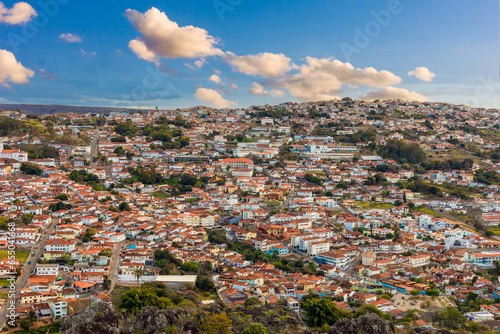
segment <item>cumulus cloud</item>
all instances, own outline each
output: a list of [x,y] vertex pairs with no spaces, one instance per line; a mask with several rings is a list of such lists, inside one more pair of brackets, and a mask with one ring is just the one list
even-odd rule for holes
[[216,91],[211,89],[203,88],[198,88],[194,95],[195,98],[204,103],[206,103],[216,108],[225,108],[236,105],[238,101],[229,101],[225,99]]
[[222,51],[216,47],[218,40],[208,34],[208,32],[204,29],[192,26],[187,26],[181,27],[175,22],[170,20],[165,13],[154,7],[144,13],[144,14],[135,10],[127,9],[125,15],[137,31],[143,35],[129,43],[129,47],[135,52],[138,57],[146,60],[156,62],[158,57],[171,58],[201,58],[205,56],[223,55]]
[[424,67],[418,67],[413,70],[414,71],[409,71],[408,74],[410,76],[416,76],[419,80],[430,82],[436,75],[429,70],[428,68]]
[[13,53],[6,50],[0,50],[0,85],[8,87],[9,83],[20,84],[25,84],[29,83],[29,78],[33,76],[35,73],[34,71],[28,68],[24,67],[21,63],[17,61]]
[[214,74],[210,76],[208,80],[209,80],[217,84],[220,84],[222,82],[219,76],[215,74]]
[[270,84],[283,89],[287,89],[292,96],[302,100],[311,100],[315,97],[320,100],[335,99],[342,90],[343,85],[354,87],[361,85],[380,88],[400,83],[401,78],[388,71],[383,70],[379,71],[371,67],[362,69],[356,68],[349,63],[344,63],[338,60],[325,58],[321,59],[306,57],[306,64],[299,66],[300,72],[292,75],[286,75],[270,82]]
[[18,2],[10,9],[5,6],[3,2],[0,2],[0,23],[4,23],[13,25],[18,24],[22,24],[30,21],[32,18],[37,16],[36,10],[29,4],[25,2]]
[[235,84],[233,82],[230,86],[233,90],[237,90],[238,88],[239,87]]
[[259,75],[268,78],[276,77],[284,75],[292,69],[293,65],[290,58],[286,57],[284,54],[262,53],[255,55],[238,56],[231,52],[227,52],[224,58],[233,68],[236,71],[249,75]]
[[159,62],[159,58],[153,51],[149,50],[145,44],[142,41],[138,40],[133,40],[129,42],[129,47],[136,55],[136,56],[140,58],[151,62],[157,63]]
[[264,86],[256,82],[254,82],[249,89],[250,94],[266,96],[269,95],[276,97],[281,97],[284,95],[284,91],[280,90],[273,89],[268,91],[264,89]]
[[82,42],[82,40],[80,36],[76,34],[68,33],[64,33],[59,36],[59,39],[63,40],[67,42],[73,43],[77,43]]
[[428,98],[418,93],[401,88],[391,87],[385,87],[379,90],[371,90],[364,95],[360,95],[358,98],[362,100],[368,101],[379,100],[388,100],[399,99],[409,101],[414,101],[423,102],[428,101]]

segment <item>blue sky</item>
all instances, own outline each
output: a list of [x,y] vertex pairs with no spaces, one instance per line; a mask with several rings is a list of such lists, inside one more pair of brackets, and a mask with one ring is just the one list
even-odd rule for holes
[[[499,39],[499,2],[491,0],[474,1],[468,0],[392,0],[388,1],[360,0],[267,1],[255,0],[157,1],[124,1],[26,0],[36,13],[23,11],[24,19],[2,17],[0,5],[0,53],[0,89],[0,102],[65,104],[78,105],[176,108],[197,105],[244,107],[249,105],[293,101],[349,96],[353,98],[401,97],[410,99],[464,103],[475,106],[498,107]],[[16,80],[2,75],[2,71],[15,75],[6,58],[12,60],[12,54],[19,63],[22,78]],[[143,28],[155,19],[166,27],[177,24],[179,28],[157,34],[158,28]],[[135,39],[145,50],[134,52],[128,44]],[[4,7],[9,10],[19,1],[3,1]],[[78,42],[69,42],[59,37],[68,33]],[[43,3],[57,3],[59,8],[47,10]],[[419,76],[407,74],[420,67]],[[375,13],[387,14],[377,21]],[[194,63],[201,59],[203,63],[199,69]],[[187,43],[193,33],[195,43]],[[202,42],[210,43],[209,47],[201,47]]]

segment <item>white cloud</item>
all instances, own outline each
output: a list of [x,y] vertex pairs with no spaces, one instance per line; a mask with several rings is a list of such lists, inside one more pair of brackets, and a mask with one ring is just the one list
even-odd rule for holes
[[29,4],[25,2],[20,2],[16,3],[13,7],[9,9],[5,6],[3,2],[0,2],[0,23],[12,24],[13,25],[18,24],[22,24],[31,21],[32,17],[36,17],[37,13],[35,9]]
[[237,85],[233,83],[233,84],[230,85],[230,86],[233,90],[237,90],[238,88],[238,86]]
[[209,35],[205,29],[192,26],[187,26],[181,27],[175,22],[170,20],[164,12],[160,12],[157,8],[154,7],[143,14],[135,10],[127,9],[125,15],[137,31],[143,35],[129,43],[129,46],[140,58],[151,61],[157,61],[156,57],[173,58],[201,58],[205,56],[223,55],[223,52],[214,46],[218,43],[217,39]]
[[201,68],[206,62],[206,60],[202,58],[202,59],[195,61],[194,63],[197,68]]
[[216,108],[225,108],[236,105],[238,101],[229,101],[225,99],[216,91],[211,89],[203,88],[198,88],[194,95],[195,98],[204,103],[206,103]]
[[354,88],[358,85],[364,85],[380,88],[400,83],[401,78],[388,71],[383,70],[379,71],[371,67],[362,69],[356,68],[349,63],[325,58],[321,59],[306,57],[306,63],[299,66],[300,70],[299,74],[287,75],[270,82],[274,87],[287,89],[292,96],[302,100],[313,100],[314,96],[318,100],[325,100],[337,98],[339,93],[342,92],[342,86],[347,85]]
[[142,41],[138,40],[133,40],[129,42],[129,47],[139,58],[152,62],[157,63],[159,62],[159,58],[154,52],[149,50],[145,44]]
[[81,49],[80,48],[81,53],[85,56],[96,56],[96,52],[95,51],[89,52],[84,51],[86,50]]
[[409,71],[408,74],[410,76],[416,76],[419,80],[430,82],[436,75],[429,70],[428,68],[424,67],[418,67],[413,70],[414,71]]
[[17,61],[13,53],[6,50],[0,50],[0,85],[8,87],[9,83],[20,84],[25,84],[29,83],[29,78],[33,76],[35,73],[34,71],[28,68],[24,67],[21,63]]
[[208,80],[209,80],[217,84],[220,84],[222,82],[219,76],[215,74],[211,75],[213,76],[210,76]]
[[59,36],[59,39],[63,40],[67,42],[73,43],[77,43],[82,42],[82,40],[80,36],[76,34],[68,33],[64,33]]
[[276,97],[281,97],[284,95],[284,91],[275,89],[268,91],[266,91],[262,85],[256,82],[255,81],[249,89],[249,93],[256,95],[261,95],[265,96],[270,95]]
[[371,90],[364,95],[360,95],[358,98],[362,100],[370,101],[377,100],[388,100],[399,99],[409,101],[416,101],[423,102],[428,101],[428,98],[418,93],[401,88],[391,87],[385,87],[379,90]]
[[233,68],[236,71],[249,75],[259,75],[268,78],[276,77],[284,75],[292,69],[293,65],[290,58],[286,57],[284,54],[262,53],[255,55],[238,56],[231,52],[227,52],[225,59]]

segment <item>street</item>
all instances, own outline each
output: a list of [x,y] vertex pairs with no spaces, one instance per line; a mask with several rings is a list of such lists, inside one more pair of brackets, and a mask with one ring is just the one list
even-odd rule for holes
[[111,259],[109,272],[108,276],[111,281],[110,289],[107,294],[109,295],[113,290],[116,284],[120,260],[120,255],[125,242],[126,241],[122,241],[117,243],[113,252]]
[[[25,264],[23,272],[21,276],[17,278],[16,283],[16,289],[15,293],[16,305],[17,307],[18,301],[17,301],[21,289],[26,286],[28,280],[31,275],[31,273],[36,267],[37,261],[41,256],[43,254],[45,245],[49,237],[53,232],[55,228],[57,219],[53,218],[51,222],[46,231],[36,245],[34,251],[35,255],[33,256],[30,254]],[[9,299],[2,306],[0,312],[0,319],[2,319],[2,327],[5,326],[6,317],[7,311],[7,307],[9,304]]]

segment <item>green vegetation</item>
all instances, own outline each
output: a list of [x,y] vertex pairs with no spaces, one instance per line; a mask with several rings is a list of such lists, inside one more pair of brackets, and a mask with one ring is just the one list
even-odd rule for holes
[[392,209],[394,206],[391,204],[385,203],[381,203],[363,202],[359,201],[357,202],[356,202],[358,206],[362,207],[364,209]]
[[402,164],[407,163],[420,164],[424,162],[426,158],[426,154],[418,144],[414,143],[408,144],[400,140],[394,140],[392,139],[387,142],[385,146],[380,146],[378,152],[383,158],[388,159],[392,159]]
[[117,124],[114,128],[114,131],[118,134],[122,136],[135,136],[139,129],[139,128],[133,125],[130,119],[127,119],[126,122]]
[[166,195],[163,191],[156,191],[152,193],[151,192],[152,196],[162,199],[162,198],[166,198],[167,197],[167,193]]
[[[27,251],[15,250],[15,254],[16,258],[18,258],[21,263],[25,263],[27,260],[30,254],[31,253]],[[8,258],[9,256],[8,250],[0,250],[0,260]]]
[[305,179],[309,182],[319,185],[322,185],[323,183],[321,179],[309,173],[305,175]]
[[24,173],[28,175],[33,175],[38,176],[42,175],[42,171],[40,167],[38,165],[26,162],[23,162],[21,165],[20,170]]
[[105,190],[105,189],[100,182],[100,181],[97,175],[90,173],[89,173],[85,170],[73,170],[69,175],[70,179],[78,183],[83,183],[88,184],[88,185],[93,187],[95,191],[101,191]]

